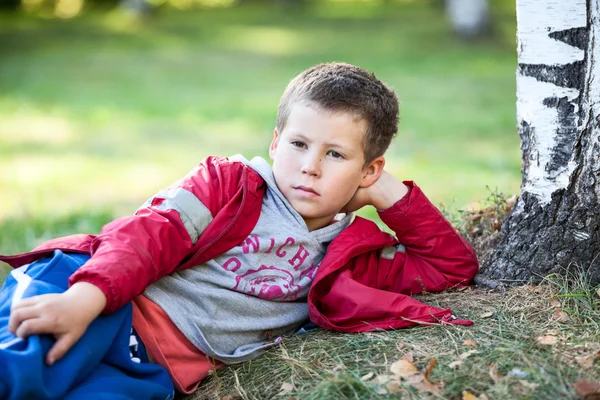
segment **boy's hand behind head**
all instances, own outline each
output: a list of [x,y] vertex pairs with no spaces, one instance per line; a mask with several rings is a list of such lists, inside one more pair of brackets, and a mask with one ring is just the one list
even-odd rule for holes
[[370,205],[374,206],[377,210],[384,210],[390,207],[408,193],[408,188],[398,179],[387,171],[383,170],[380,176],[372,185],[365,187],[359,187],[350,201],[342,208],[341,212],[353,212],[365,206]]

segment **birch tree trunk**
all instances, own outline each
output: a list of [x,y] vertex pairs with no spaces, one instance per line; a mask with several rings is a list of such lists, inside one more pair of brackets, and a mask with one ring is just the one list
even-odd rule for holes
[[600,66],[599,62],[600,50],[600,0],[517,0],[517,25],[518,59],[517,82],[517,115],[522,153],[522,175],[521,196],[502,226],[500,243],[495,249],[490,265],[481,271],[479,281],[493,285],[498,283],[517,284],[527,281],[538,281],[548,274],[576,266],[585,270],[592,283],[600,282],[600,216],[598,179],[600,175]]

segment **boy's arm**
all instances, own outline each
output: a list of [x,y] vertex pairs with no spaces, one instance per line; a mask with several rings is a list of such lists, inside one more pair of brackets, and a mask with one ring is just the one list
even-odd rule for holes
[[412,294],[424,291],[440,291],[453,286],[462,286],[468,284],[478,271],[478,261],[471,247],[456,231],[429,200],[417,185],[410,181],[402,182],[384,170],[379,179],[372,185],[356,196],[360,203],[373,205],[384,223],[395,232],[400,246],[394,257],[388,278],[394,282],[389,282],[394,291],[406,294]]
[[135,215],[118,219],[106,225],[92,243],[92,257],[68,279],[71,286],[79,282],[89,282],[102,290],[107,300],[103,313],[111,313],[140,294],[152,283],[174,271],[184,258],[189,256],[201,234],[218,212],[236,192],[239,185],[243,164],[214,157],[209,157],[180,181],[160,193],[147,202]]
[[467,285],[478,271],[478,261],[472,248],[456,231],[440,212],[429,200],[417,185],[407,180],[402,185],[408,187],[408,193],[402,198],[386,209],[379,209],[378,213],[383,222],[394,231],[400,244],[404,247],[403,251],[398,251],[394,257],[390,277],[393,277],[395,291],[407,294],[419,293],[423,291],[441,291],[451,287]]

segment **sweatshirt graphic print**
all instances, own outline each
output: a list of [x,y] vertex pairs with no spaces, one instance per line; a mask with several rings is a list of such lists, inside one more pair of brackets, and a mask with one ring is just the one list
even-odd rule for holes
[[203,352],[227,363],[241,362],[259,355],[264,349],[273,345],[273,341],[267,342],[267,336],[275,336],[294,331],[308,320],[306,297],[317,268],[324,256],[327,246],[351,221],[351,215],[346,215],[339,221],[323,228],[309,232],[301,216],[291,206],[276,186],[270,165],[263,158],[255,158],[250,162],[239,156],[234,157],[256,170],[268,184],[258,221],[252,232],[241,244],[205,263],[192,268],[176,272],[161,279],[146,290],[145,295],[161,307],[187,338]]

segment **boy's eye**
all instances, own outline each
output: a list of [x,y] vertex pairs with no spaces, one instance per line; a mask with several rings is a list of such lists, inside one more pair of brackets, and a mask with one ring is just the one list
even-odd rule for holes
[[343,155],[335,151],[331,150],[330,152],[329,150],[329,153],[332,157],[337,159],[338,158],[343,159],[344,157]]
[[305,148],[306,146],[306,144],[300,141],[292,141],[291,144],[295,147],[301,148]]

